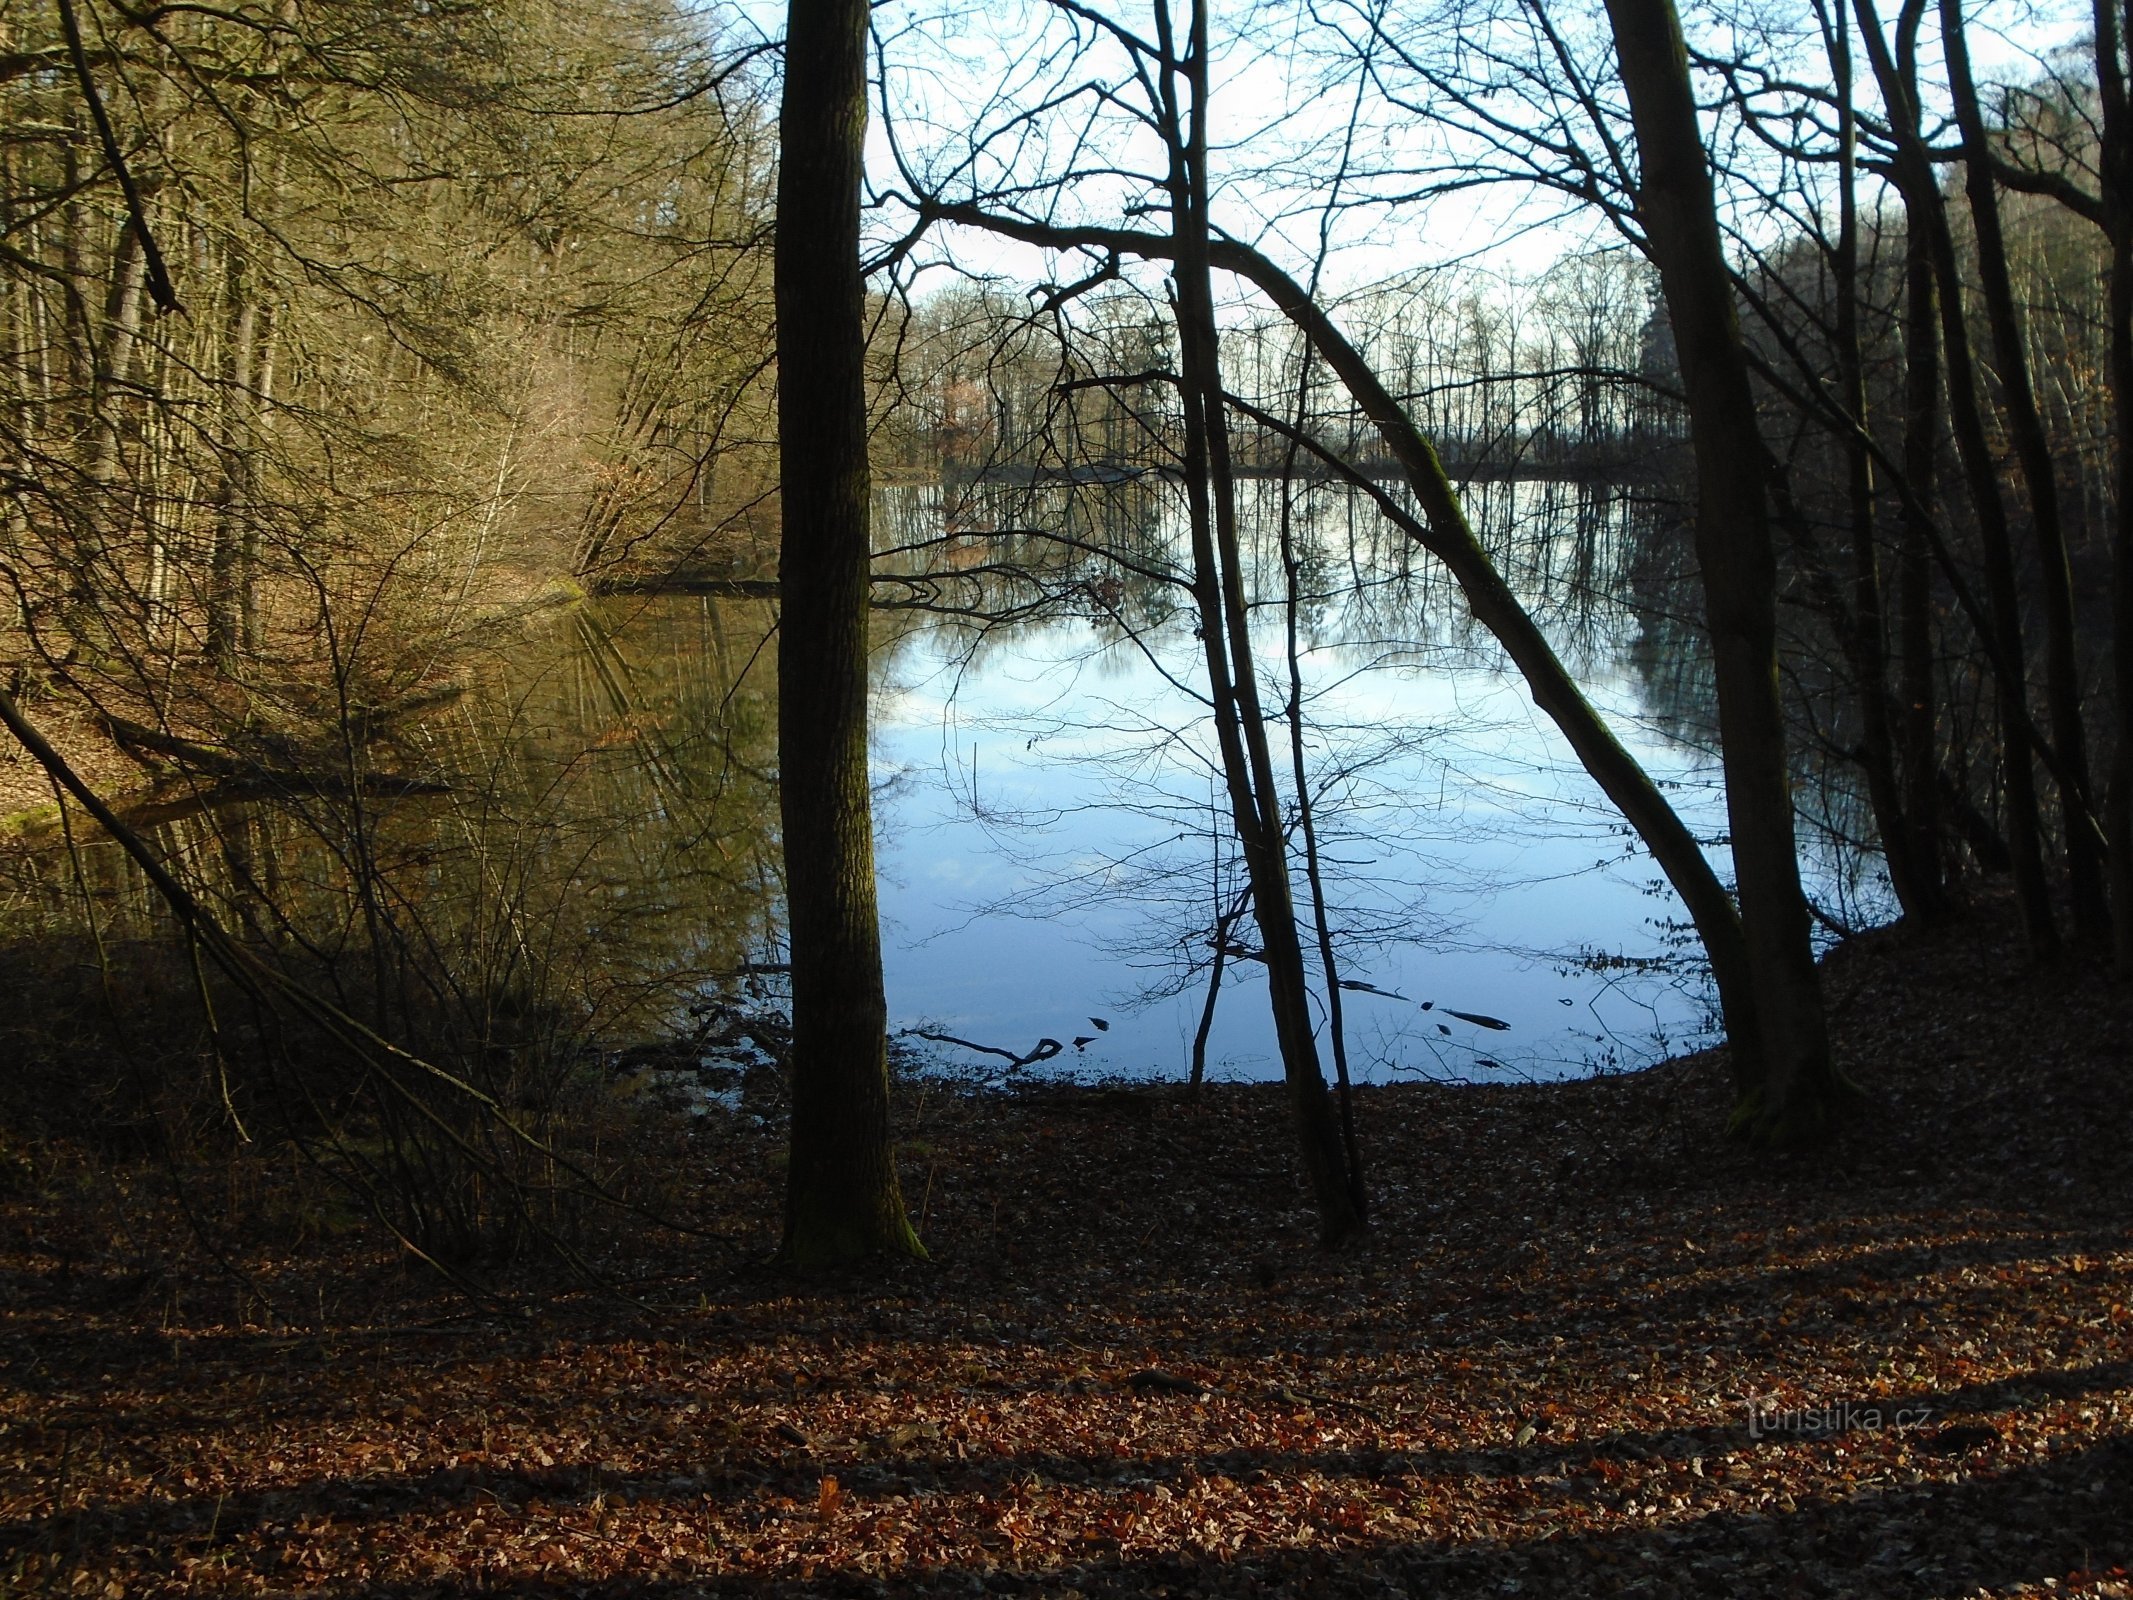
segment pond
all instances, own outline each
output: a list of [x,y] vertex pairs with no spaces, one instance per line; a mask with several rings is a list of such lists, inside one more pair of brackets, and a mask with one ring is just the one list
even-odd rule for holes
[[[1191,619],[1173,585],[1185,538],[1167,494],[1102,487],[1036,493],[894,491],[881,506],[885,569],[924,567],[928,602],[1014,621],[929,620],[880,647],[875,732],[887,977],[894,1022],[1021,1054],[1058,1039],[1060,1064],[1079,1071],[1169,1077],[1185,1072],[1203,1016],[1213,931],[1241,876],[1218,815],[1222,802]],[[1630,1069],[1713,1039],[1712,997],[1676,898],[1434,566],[1345,490],[1243,486],[1261,680],[1270,707],[1291,699],[1283,529],[1297,570],[1295,691],[1304,709],[1300,761],[1314,801],[1350,1067],[1366,1081],[1401,1074],[1484,1080]],[[1632,600],[1640,521],[1632,494],[1592,484],[1524,481],[1472,487],[1475,523],[1589,692],[1702,837],[1724,836],[1716,763],[1685,734],[1701,721],[1696,651]],[[1229,962],[1204,1048],[1211,1076],[1279,1077],[1261,968]],[[1872,921],[1885,899],[1870,861],[1832,853],[1809,863],[1816,893],[1845,916]]]
[[[1226,826],[1184,573],[1186,546],[1174,484],[1151,481],[885,490],[878,502],[874,757],[886,972],[892,1027],[947,1065],[989,1070],[1049,1049],[1041,1072],[1179,1078],[1199,1054],[1217,1079],[1280,1076],[1250,917],[1227,922],[1220,990],[1207,1010],[1217,926],[1235,914],[1242,871]],[[526,993],[569,994],[578,1026],[614,1040],[677,1025],[715,999],[775,1000],[777,966],[773,601],[642,594],[593,602],[509,645],[460,701],[395,733],[389,759],[450,781],[446,796],[289,795],[168,813],[151,833],[230,923],[316,957],[336,985],[384,939],[400,972],[437,968],[487,1016],[525,1009]],[[1253,625],[1277,761],[1302,773],[1313,807],[1347,1054],[1355,1077],[1538,1078],[1630,1069],[1713,1038],[1712,1000],[1679,904],[1430,561],[1346,490],[1259,480],[1242,486]],[[1724,834],[1715,766],[1697,743],[1708,695],[1693,632],[1662,603],[1679,591],[1664,531],[1626,489],[1528,480],[1472,487],[1475,524],[1581,681],[1701,836]],[[17,927],[65,920],[74,889],[92,889],[102,927],[167,928],[167,915],[109,842],[14,857],[0,908]],[[1886,901],[1871,858],[1825,850],[1809,862],[1814,893],[1840,920],[1873,921]]]

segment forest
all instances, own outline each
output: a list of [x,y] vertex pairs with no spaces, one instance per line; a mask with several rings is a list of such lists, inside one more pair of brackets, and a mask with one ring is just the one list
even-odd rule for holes
[[861,0],[0,0],[0,1595],[2122,1595],[2133,1583],[2133,4],[2047,0],[1013,0],[979,7]]

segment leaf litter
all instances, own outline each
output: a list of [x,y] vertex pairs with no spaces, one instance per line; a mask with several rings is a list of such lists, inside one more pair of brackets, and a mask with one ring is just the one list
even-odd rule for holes
[[1716,1055],[1584,1083],[1479,1088],[1396,1082],[1359,1092],[1375,1206],[1369,1240],[1342,1255],[1317,1254],[1278,1086],[907,1094],[899,1108],[908,1192],[925,1183],[931,1260],[803,1281],[772,1266],[781,1134],[741,1115],[698,1118],[685,1151],[694,1238],[617,1231],[604,1264],[634,1303],[516,1273],[498,1304],[470,1305],[355,1240],[243,1260],[251,1288],[216,1273],[142,1180],[116,1223],[89,1198],[6,1192],[0,1219],[0,1591],[108,1596],[1263,1595],[2133,1595],[2133,1254],[2126,997],[2096,971],[2027,971],[1997,919],[1926,938],[1884,932],[1839,949],[1824,969],[1844,1064],[1872,1098],[1833,1150],[1762,1158],[1720,1139],[1727,1089]]

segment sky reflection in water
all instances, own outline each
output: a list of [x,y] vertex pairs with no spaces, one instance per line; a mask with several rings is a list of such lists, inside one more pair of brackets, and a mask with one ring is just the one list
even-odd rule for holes
[[[1157,1078],[1184,1074],[1205,992],[1204,964],[1216,902],[1212,744],[1204,713],[1181,688],[1200,673],[1198,646],[1180,620],[1145,636],[1145,651],[1073,618],[1024,627],[974,648],[952,631],[920,630],[899,641],[876,701],[875,757],[887,975],[893,1027],[920,1027],[1020,1053],[1048,1037],[1068,1046],[1054,1067]],[[1364,644],[1335,617],[1319,616],[1303,667],[1311,711],[1306,763],[1321,794],[1319,828],[1341,954],[1342,999],[1351,1068],[1366,1081],[1409,1074],[1493,1080],[1632,1068],[1711,1039],[1708,991],[1700,973],[1579,966],[1579,957],[1664,958],[1682,953],[1681,907],[1491,646],[1413,621],[1431,649]],[[1639,688],[1620,664],[1598,668],[1587,688],[1702,837],[1724,832],[1715,766],[1642,724]],[[1207,1054],[1213,1077],[1279,1077],[1261,967],[1229,963]],[[1266,702],[1285,697],[1278,608],[1255,611]],[[1499,1030],[1446,1015],[1448,1009],[1501,1019]],[[947,1048],[948,1058],[1001,1067],[1001,1060]],[[1275,760],[1286,763],[1286,729],[1275,725]]]

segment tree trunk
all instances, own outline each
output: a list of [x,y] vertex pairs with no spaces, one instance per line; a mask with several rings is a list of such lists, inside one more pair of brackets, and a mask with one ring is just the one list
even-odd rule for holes
[[1916,832],[1908,820],[1898,772],[1887,678],[1887,641],[1876,529],[1873,464],[1869,446],[1867,393],[1859,327],[1859,229],[1857,199],[1857,126],[1850,19],[1842,0],[1825,10],[1818,1],[1831,58],[1839,124],[1839,234],[1833,251],[1834,339],[1839,400],[1854,430],[1843,442],[1853,562],[1848,654],[1856,684],[1861,718],[1860,759],[1891,883],[1905,916],[1928,921],[1940,910],[1937,875],[1919,862]]
[[1940,388],[1936,299],[1930,249],[1923,234],[1914,229],[1906,236],[1903,469],[1910,491],[1899,532],[1897,608],[1904,816],[1912,837],[1911,862],[1920,890],[1937,912],[1946,910],[1946,886],[1941,867],[1939,804],[1940,759],[1933,663],[1932,583],[1929,529],[1938,463]]
[[1738,1123],[1753,1139],[1786,1146],[1813,1142],[1830,1131],[1845,1088],[1830,1059],[1807,906],[1799,876],[1778,674],[1775,561],[1769,525],[1763,448],[1689,80],[1686,50],[1672,0],[1608,0],[1641,166],[1636,206],[1672,322],[1687,400],[1698,479],[1696,542],[1711,644],[1741,921],[1752,967],[1766,1072],[1761,1094],[1739,1108]]
[[[1173,94],[1167,104],[1173,142],[1171,184],[1186,453],[1196,597],[1232,814],[1251,882],[1284,1078],[1325,1245],[1336,1245],[1362,1231],[1364,1212],[1359,1176],[1351,1170],[1318,1058],[1280,810],[1251,644],[1208,258],[1205,0],[1194,0],[1188,109],[1181,116]],[[1168,0],[1156,14],[1167,43]]]
[[126,415],[133,409],[129,386],[143,318],[146,258],[137,229],[130,222],[122,228],[103,319],[94,343],[89,394],[88,456],[84,464],[85,498],[72,578],[83,609],[76,626],[97,632],[111,625],[99,609],[123,589],[123,537],[133,502],[133,486],[125,480]]
[[783,1259],[799,1267],[822,1266],[878,1253],[924,1254],[902,1205],[890,1140],[884,997],[873,860],[867,738],[869,527],[870,484],[865,413],[863,291],[859,261],[859,192],[866,107],[867,0],[792,0],[786,52],[775,256],[783,523],[780,565],[779,707],[780,791],[793,991],[792,1112]]
[[1936,285],[1949,420],[1979,530],[1988,617],[1988,653],[1992,658],[1996,716],[2003,760],[2007,843],[2017,899],[2031,952],[2041,957],[2057,950],[2058,940],[2044,868],[2031,748],[2019,599],[2005,509],[1979,404],[1962,304],[1962,285],[1945,203],[1922,136],[1913,51],[1906,36],[1901,66],[1889,50],[1870,0],[1856,0],[1856,14],[1897,138],[1894,181],[1905,205],[1908,230],[1926,240]]
[[2103,221],[2111,255],[2108,284],[2109,351],[2108,372],[2112,400],[2115,498],[2111,528],[2112,662],[2116,728],[2108,798],[2109,858],[2116,915],[2113,923],[2115,964],[2121,978],[2133,978],[2133,114],[2120,52],[2126,42],[2120,0],[2094,0],[2095,42],[2102,124],[2099,160]]
[[2008,428],[2026,484],[2045,615],[2045,690],[2052,743],[2057,757],[2065,847],[2076,938],[2098,945],[2109,938],[2110,913],[2105,892],[2103,849],[2094,829],[2075,640],[2072,585],[2051,448],[2030,382],[2027,345],[2010,277],[1987,135],[1969,64],[1960,0],[1940,0],[1944,58],[1964,151],[1965,181],[1973,219],[1979,275]]
[[[1354,1090],[1345,1041],[1345,1016],[1337,950],[1331,923],[1310,778],[1306,760],[1306,718],[1300,630],[1301,568],[1292,521],[1301,432],[1309,425],[1312,363],[1308,350],[1301,352],[1296,387],[1295,433],[1287,438],[1277,463],[1282,497],[1279,525],[1279,544],[1284,577],[1284,632],[1289,750],[1292,790],[1296,798],[1296,823],[1322,981],[1326,1029],[1331,1048],[1344,1151],[1351,1190],[1358,1210],[1367,1212],[1367,1189],[1354,1111]],[[1272,457],[1273,435],[1264,433],[1267,457]]]
[[251,574],[246,558],[252,511],[252,468],[256,447],[255,416],[258,403],[256,350],[261,316],[238,247],[232,245],[227,264],[228,323],[220,381],[222,422],[221,480],[216,490],[208,588],[207,650],[220,671],[235,676],[244,649]]

